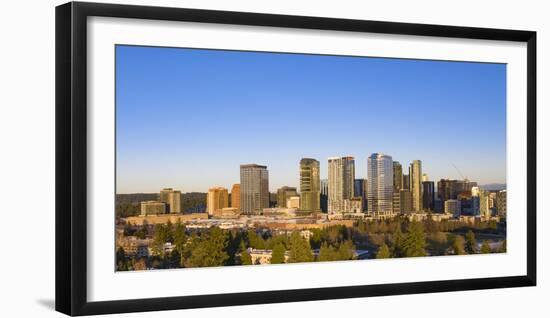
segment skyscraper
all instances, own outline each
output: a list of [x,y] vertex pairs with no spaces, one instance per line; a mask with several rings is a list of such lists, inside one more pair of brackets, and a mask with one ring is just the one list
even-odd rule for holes
[[398,193],[402,188],[403,190],[403,173],[402,166],[398,161],[394,161],[393,164],[393,185],[394,191]]
[[231,193],[231,207],[232,207],[238,210],[239,212],[241,207],[240,202],[240,184],[235,184],[232,186]]
[[472,188],[477,186],[477,182],[472,182],[467,179],[459,180],[442,179],[438,181],[437,188],[438,197],[443,201],[453,199],[457,199],[458,195],[462,192],[471,192]]
[[300,162],[300,210],[313,212],[320,211],[320,164],[317,160],[309,158],[303,158]]
[[247,214],[261,214],[263,209],[269,207],[269,179],[267,166],[252,164],[246,164],[240,166],[241,208],[242,213]]
[[420,160],[414,160],[410,165],[409,171],[410,181],[410,188],[412,196],[412,205],[413,211],[418,212],[423,209],[422,202],[422,169]]
[[405,189],[410,190],[410,175],[408,174],[403,174],[403,187],[401,188]]
[[284,186],[278,189],[277,190],[277,207],[282,208],[286,208],[287,206],[287,199],[293,196],[298,196],[296,187],[294,187]]
[[159,198],[160,196],[160,202],[164,202],[167,206],[166,211],[170,213],[181,213],[181,191],[177,190],[173,190],[173,188],[165,188],[160,191]]
[[386,215],[392,215],[393,183],[393,162],[391,156],[377,153],[373,153],[368,159],[367,165],[368,179],[368,209],[369,213],[372,213]]
[[328,213],[337,213],[344,212],[344,200],[348,200],[352,198],[354,189],[355,165],[354,157],[347,156],[349,157],[332,157],[328,159]]
[[322,179],[320,183],[320,207],[322,212],[327,213],[328,211],[328,179]]
[[435,186],[433,181],[423,181],[422,184],[422,199],[423,209],[431,211],[435,211]]
[[207,211],[209,215],[213,215],[217,212],[223,210],[221,209],[226,208],[229,206],[228,195],[228,189],[221,187],[213,187],[208,190],[207,199]]
[[367,202],[368,184],[367,179],[355,179],[354,184],[354,197],[363,199],[362,200],[362,211],[366,210],[367,208]]
[[412,211],[412,198],[410,190],[406,189],[402,189],[399,193],[400,207],[400,213],[404,214],[409,213]]

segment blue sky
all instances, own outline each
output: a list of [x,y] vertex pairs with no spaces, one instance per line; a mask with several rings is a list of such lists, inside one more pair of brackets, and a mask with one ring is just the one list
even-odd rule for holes
[[375,152],[387,153],[406,168],[414,158],[422,160],[423,170],[431,180],[460,177],[453,164],[468,178],[481,184],[506,182],[506,65],[496,64],[355,57],[126,46],[116,46],[116,99],[117,193],[156,192],[163,187],[174,187],[184,192],[195,191],[206,192],[209,187],[220,186],[230,188],[233,183],[239,183],[239,165],[247,162],[268,165],[271,192],[283,185],[298,186],[299,160],[304,157],[313,157],[321,162],[321,178],[327,177],[327,157],[353,155],[356,160],[356,178],[366,178],[367,156]]

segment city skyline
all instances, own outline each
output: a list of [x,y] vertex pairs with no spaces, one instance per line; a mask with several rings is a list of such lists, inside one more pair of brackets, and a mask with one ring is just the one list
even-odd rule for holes
[[[328,178],[328,158],[335,156],[355,156],[355,179],[367,178],[367,159],[370,154],[378,152],[390,155],[405,168],[416,159],[422,160],[422,171],[428,173],[432,182],[442,178],[463,179],[453,166],[457,166],[464,175],[480,184],[505,183],[506,142],[505,87],[505,65],[493,64],[285,54],[117,46],[117,193],[155,192],[158,188],[171,187],[186,192],[207,192],[210,187],[221,186],[229,189],[239,181],[239,165],[253,163],[267,166],[269,171],[269,193],[285,185],[296,187],[300,185],[300,158],[314,158],[320,162],[320,179]],[[331,78],[321,78],[323,73]]]

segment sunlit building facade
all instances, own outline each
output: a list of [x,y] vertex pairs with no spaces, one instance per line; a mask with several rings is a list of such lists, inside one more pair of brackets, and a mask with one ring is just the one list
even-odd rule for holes
[[393,211],[393,161],[391,156],[378,153],[373,153],[368,159],[367,163],[368,183],[368,194],[367,198],[368,202],[368,210],[369,214],[387,215],[391,215]]
[[240,201],[241,205],[241,210],[243,214],[261,214],[264,208],[269,208],[269,178],[267,166],[254,164],[246,164],[240,166],[240,173],[241,197]]
[[320,184],[320,162],[311,158],[303,158],[300,162],[300,210],[314,212],[320,211],[320,193],[321,189]]

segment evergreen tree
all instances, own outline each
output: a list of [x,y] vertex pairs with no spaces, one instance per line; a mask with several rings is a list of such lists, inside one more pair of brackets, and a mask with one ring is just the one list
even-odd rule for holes
[[155,227],[155,231],[153,237],[153,241],[151,245],[152,249],[153,255],[163,257],[164,255],[164,246],[167,241],[168,238],[166,228],[164,224],[156,224]]
[[497,250],[498,253],[506,253],[507,249],[507,243],[506,239],[504,240],[503,240],[500,246]]
[[347,240],[341,244],[338,248],[337,253],[337,259],[340,260],[350,260],[354,258],[355,256],[355,247],[352,242],[351,240]]
[[225,264],[229,257],[226,251],[228,240],[226,233],[217,227],[213,227],[204,237],[201,237],[200,241],[192,251],[189,261],[189,265],[192,267],[198,267],[221,266]]
[[377,255],[376,253],[376,258],[379,259],[389,258],[391,257],[390,252],[388,247],[384,242],[379,248]]
[[475,254],[477,251],[477,243],[475,237],[475,235],[472,230],[469,230],[466,235],[466,240],[465,251],[469,254]]
[[486,254],[491,253],[491,249],[488,241],[486,240],[484,240],[481,247],[481,252],[482,254]]
[[329,246],[327,242],[323,242],[320,248],[318,257],[318,261],[331,261],[335,260],[335,255],[336,251],[335,250],[332,246]]
[[455,255],[461,255],[465,254],[465,242],[464,237],[460,235],[456,235],[454,239],[452,247]]
[[281,243],[277,243],[273,248],[272,253],[271,264],[281,264],[285,262],[285,252],[286,250],[283,244]]
[[313,261],[313,255],[310,246],[309,241],[305,239],[301,236],[299,232],[293,232],[290,238],[290,245],[289,258],[288,263],[305,262],[309,262]]
[[244,250],[241,254],[240,258],[242,266],[243,265],[252,265],[252,260],[250,255],[247,250]]
[[128,262],[125,251],[123,247],[119,247],[117,250],[116,257],[117,267],[117,271],[127,271],[128,269]]
[[426,256],[426,250],[425,252],[426,242],[425,233],[422,224],[418,222],[414,221],[409,225],[409,231],[403,242],[404,256],[407,257],[413,257]]
[[404,236],[401,229],[401,224],[399,220],[398,219],[394,234],[393,235],[393,244],[391,250],[391,255],[396,258],[403,257],[405,256],[404,245],[403,247],[404,240]]

